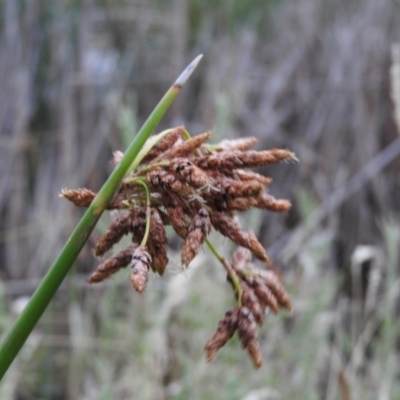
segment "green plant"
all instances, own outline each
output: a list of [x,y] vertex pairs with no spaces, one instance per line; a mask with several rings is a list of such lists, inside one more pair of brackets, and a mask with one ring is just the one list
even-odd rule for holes
[[184,85],[199,62],[202,56],[198,56],[182,73],[160,101],[137,134],[120,162],[96,196],[46,275],[38,287],[24,310],[16,321],[0,347],[0,380],[2,378],[17,355],[51,300],[60,285],[67,274],[102,213],[107,206],[121,181],[138,155],[149,136],[157,125]]

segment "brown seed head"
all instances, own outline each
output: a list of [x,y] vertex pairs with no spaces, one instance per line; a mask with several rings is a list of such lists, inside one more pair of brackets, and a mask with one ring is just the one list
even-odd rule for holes
[[100,264],[88,279],[88,283],[95,283],[100,282],[106,279],[113,274],[119,271],[119,269],[126,267],[132,260],[132,256],[134,252],[137,247],[136,245],[131,245],[123,249],[113,256],[108,259],[104,262]]
[[149,253],[145,247],[140,246],[136,248],[133,254],[131,264],[131,272],[130,279],[133,287],[137,292],[141,293],[145,290],[148,279],[148,273],[151,262],[151,257]]
[[178,177],[174,172],[165,170],[165,169],[158,167],[149,172],[146,176],[147,181],[150,186],[156,190],[167,190],[173,191],[178,194],[182,197],[187,197],[194,194],[194,189],[189,186],[184,184]]
[[211,220],[214,227],[217,230],[223,235],[231,239],[232,241],[240,246],[247,248],[252,252],[255,257],[269,264],[270,262],[269,258],[265,250],[254,234],[243,231],[238,222],[231,218],[227,215],[223,213],[219,212],[213,212],[211,215]]
[[158,162],[162,160],[171,160],[178,157],[187,157],[191,154],[198,148],[211,136],[211,132],[207,132],[193,137],[173,146],[173,147],[158,156],[153,162]]
[[120,240],[124,235],[128,234],[131,228],[132,220],[132,214],[129,212],[125,212],[113,222],[111,224],[107,231],[100,237],[96,244],[94,251],[95,256],[100,256],[102,255],[112,248],[113,245],[120,241]]
[[157,143],[151,149],[142,160],[142,163],[146,163],[158,157],[163,157],[163,153],[171,148],[175,144],[179,137],[183,137],[182,136],[185,130],[183,126],[178,126],[165,136]]
[[208,210],[202,207],[194,217],[191,222],[188,229],[188,233],[183,246],[181,257],[181,262],[183,266],[187,266],[197,254],[206,237],[210,234],[211,226],[210,216]]
[[234,308],[234,309],[227,311],[224,316],[219,322],[217,329],[211,338],[207,342],[205,346],[206,356],[207,361],[209,362],[213,361],[219,349],[223,347],[233,335],[237,328],[238,322],[239,308]]
[[242,290],[241,301],[242,305],[248,308],[253,315],[258,325],[262,325],[264,320],[265,310],[265,305],[261,303],[259,299],[256,295],[252,288],[248,286],[243,280],[241,283]]
[[286,212],[290,210],[292,206],[290,202],[288,200],[282,199],[277,199],[271,195],[267,193],[262,193],[260,197],[259,195],[255,200],[255,202],[254,206],[261,209],[266,209],[270,211],[277,212]]
[[243,138],[225,140],[222,140],[219,145],[220,146],[222,150],[240,150],[242,151],[247,150],[253,147],[258,143],[258,139],[255,137],[247,137]]
[[288,150],[274,149],[273,150],[257,151],[252,150],[244,151],[235,150],[231,151],[226,151],[199,158],[196,161],[197,166],[204,169],[231,170],[239,168],[249,168],[267,165],[287,160],[292,161],[297,161],[297,159],[293,152]]
[[63,197],[72,202],[75,206],[80,207],[89,207],[91,203],[96,195],[97,194],[88,189],[84,188],[81,188],[77,189],[70,189],[72,190],[63,189],[59,195],[59,197]]
[[264,284],[268,287],[275,297],[280,305],[288,310],[292,310],[292,305],[290,297],[288,293],[283,285],[280,281],[276,274],[272,271],[260,270],[259,275]]
[[204,171],[197,167],[187,158],[180,157],[182,158],[177,158],[173,160],[171,166],[176,175],[185,182],[191,186],[197,188],[208,185],[210,181],[209,177]]
[[261,184],[256,180],[243,181],[227,178],[221,175],[216,182],[215,186],[218,190],[220,196],[239,197],[257,196],[261,193],[262,188]]
[[257,324],[254,316],[248,308],[244,306],[241,306],[239,311],[238,331],[239,337],[244,348],[246,348],[248,344],[251,339],[256,338],[257,340]]
[[242,181],[255,180],[261,184],[262,186],[266,186],[270,184],[272,182],[272,178],[261,175],[257,173],[250,171],[246,171],[241,169],[237,169],[233,171],[233,175],[235,179],[242,180]]
[[150,223],[150,232],[147,245],[150,255],[151,253],[152,261],[151,266],[153,270],[159,274],[159,275],[163,275],[166,267],[168,263],[167,248],[167,238],[164,226],[159,213],[156,209],[153,209],[151,214]]

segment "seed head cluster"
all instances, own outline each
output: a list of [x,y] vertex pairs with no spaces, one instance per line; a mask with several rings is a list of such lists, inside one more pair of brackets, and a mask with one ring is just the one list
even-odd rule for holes
[[[126,235],[131,235],[132,244],[111,256],[101,263],[88,279],[89,283],[102,282],[123,267],[131,266],[130,280],[134,289],[141,294],[145,290],[150,271],[163,276],[168,264],[166,225],[170,225],[183,240],[181,259],[182,266],[186,268],[198,253],[204,243],[212,247],[207,238],[213,228],[238,245],[231,263],[218,255],[218,259],[225,269],[237,300],[237,307],[227,311],[205,348],[208,361],[213,360],[218,350],[237,332],[243,346],[249,353],[256,367],[260,367],[262,362],[257,336],[257,325],[262,325],[267,310],[277,313],[280,308],[291,309],[290,297],[276,274],[270,269],[258,269],[251,262],[252,256],[264,262],[268,268],[270,260],[264,248],[255,235],[242,229],[236,217],[237,212],[244,211],[254,207],[275,212],[287,212],[292,206],[288,200],[274,198],[267,189],[273,180],[248,169],[288,161],[297,161],[293,152],[283,149],[259,151],[251,149],[258,143],[254,137],[222,141],[219,145],[205,143],[211,136],[211,131],[191,138],[183,127],[177,127],[160,136],[142,157],[139,165],[124,178],[117,192],[107,207],[111,210],[118,210],[118,216],[96,243],[93,254],[98,257],[103,256]],[[96,194],[88,189],[62,190],[61,195],[80,207],[89,207]],[[114,165],[118,164],[123,156],[121,152],[114,152]]]

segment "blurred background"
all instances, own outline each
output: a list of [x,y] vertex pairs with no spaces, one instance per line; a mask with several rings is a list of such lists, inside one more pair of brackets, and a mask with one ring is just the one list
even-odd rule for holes
[[[231,399],[256,400],[295,399],[400,399],[399,353],[400,347],[399,305],[400,183],[400,2],[392,0],[246,0],[171,0],[166,2],[153,0],[4,0],[0,2],[1,17],[0,64],[0,338],[5,335],[64,244],[83,212],[57,196],[63,187],[99,189],[111,171],[112,150],[124,150],[138,128],[185,65],[201,52],[205,56],[157,131],[183,123],[192,135],[215,129],[214,141],[245,136],[258,136],[260,148],[284,147],[295,151],[301,164],[275,166],[261,171],[275,178],[270,193],[293,201],[293,210],[285,217],[255,210],[240,218],[244,226],[255,231],[281,271],[294,303],[293,313],[268,317],[259,333],[265,365],[257,372],[234,337],[211,365],[205,362],[203,347],[234,300],[222,269],[205,248],[186,273],[179,273],[179,242],[171,236],[171,263],[163,279],[153,276],[144,295],[133,293],[125,270],[101,285],[89,286],[84,280],[98,263],[90,252],[96,239],[106,229],[110,216],[103,216],[69,275],[0,386],[0,398],[24,400],[123,399]],[[229,258],[233,246],[215,235],[220,251]]]

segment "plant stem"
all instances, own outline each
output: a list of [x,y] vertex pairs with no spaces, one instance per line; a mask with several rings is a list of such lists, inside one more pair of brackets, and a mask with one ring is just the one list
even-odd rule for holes
[[23,311],[0,346],[0,381],[22,347],[45,310],[58,288],[69,271],[99,218],[111,199],[123,178],[148,138],[176,97],[198,64],[202,56],[198,56],[181,74],[159,102],[131,143],[120,163],[114,170],[106,182],[98,193],[78,224],[62,250],[34,293]]
[[151,215],[150,202],[150,194],[149,189],[145,183],[140,181],[137,183],[139,183],[144,187],[146,194],[146,223],[145,232],[141,243],[140,246],[145,247],[145,246],[147,242],[150,230],[150,219]]
[[241,305],[241,299],[243,290],[240,284],[240,281],[236,273],[231,266],[226,260],[225,258],[220,255],[216,249],[211,243],[207,237],[205,240],[205,242],[213,254],[224,267],[227,272],[228,276],[230,277],[235,290],[236,290],[237,294],[238,304],[239,308]]

